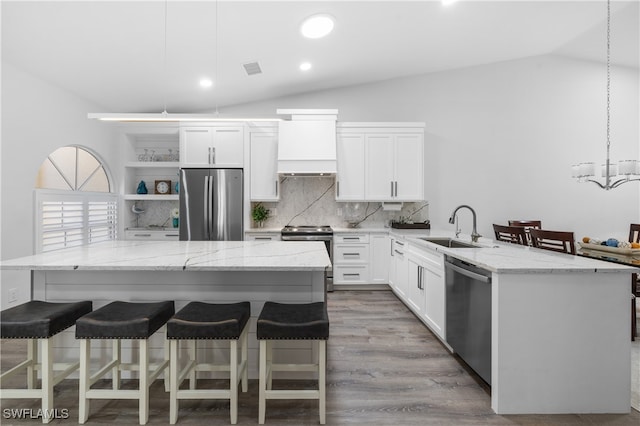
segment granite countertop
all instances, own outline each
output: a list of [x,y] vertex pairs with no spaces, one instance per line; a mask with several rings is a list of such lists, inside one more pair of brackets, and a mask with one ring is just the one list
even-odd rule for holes
[[1,270],[17,269],[22,270],[46,270],[159,271],[322,271],[331,264],[323,242],[243,241],[133,241],[115,240],[106,242],[54,251],[20,258],[2,261],[0,265]]
[[[455,233],[448,231],[430,230],[420,233],[407,234],[405,230],[395,230],[391,233],[404,237],[411,244],[451,256],[496,273],[550,273],[579,272],[607,272],[611,273],[626,272],[638,272],[638,268],[577,256],[508,243],[498,242],[489,238],[480,238],[478,242],[479,248],[448,248],[419,239],[424,236],[453,238]],[[457,239],[470,244],[471,238],[467,235],[462,235]]]

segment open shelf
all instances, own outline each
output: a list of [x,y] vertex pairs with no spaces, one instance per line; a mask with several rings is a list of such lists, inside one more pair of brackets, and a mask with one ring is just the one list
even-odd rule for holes
[[157,194],[124,194],[124,200],[147,200],[151,201],[151,200],[155,201],[172,200],[179,201],[179,194],[169,194],[165,195]]

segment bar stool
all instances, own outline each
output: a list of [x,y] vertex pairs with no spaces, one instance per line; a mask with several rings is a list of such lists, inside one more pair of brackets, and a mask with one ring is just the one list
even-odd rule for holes
[[[170,424],[175,424],[178,416],[178,399],[230,399],[230,420],[232,424],[237,424],[238,382],[242,381],[242,391],[246,393],[248,385],[247,368],[248,321],[250,317],[250,302],[226,304],[217,304],[198,302],[191,302],[170,319],[167,324],[167,337],[170,341]],[[222,340],[230,342],[229,355],[229,362],[224,364],[198,363],[196,353],[196,340]],[[228,389],[196,389],[197,371],[229,371],[230,384]],[[189,362],[179,373],[179,343],[184,340],[189,341]],[[178,389],[189,374],[189,389]],[[238,365],[238,342],[240,341],[241,361]]]
[[[76,338],[81,339],[80,348],[79,423],[84,424],[88,419],[90,408],[90,399],[139,399],[139,422],[142,426],[147,423],[149,414],[149,388],[159,374],[169,366],[168,345],[165,345],[164,360],[156,364],[149,364],[148,339],[169,320],[174,313],[174,301],[168,301],[149,303],[135,303],[115,301],[78,319],[76,323]],[[102,367],[92,376],[90,372],[90,346],[92,339],[105,339],[112,340],[112,359],[108,364]],[[121,339],[130,339],[139,340],[139,364],[123,363],[121,359]],[[120,390],[120,371],[125,370],[139,370],[139,384],[137,390]],[[112,389],[91,389],[92,385],[111,370],[112,373]],[[165,378],[165,388],[168,392],[168,384]]]
[[[259,424],[265,424],[266,399],[319,399],[320,424],[325,424],[326,402],[326,341],[329,336],[329,322],[325,302],[320,302],[301,304],[284,304],[266,301],[257,322],[257,337],[260,342],[259,385]],[[272,358],[273,340],[312,340],[317,341],[317,354],[318,362],[314,364],[274,364]],[[318,373],[318,390],[272,390],[272,375],[273,371],[314,371]]]
[[[2,339],[27,339],[27,359],[13,368],[0,375],[0,384],[5,380],[23,370],[27,369],[27,389],[2,389],[2,398],[29,399],[41,399],[43,423],[49,423],[53,412],[53,387],[78,368],[79,363],[53,364],[51,338],[59,333],[75,324],[76,320],[92,310],[92,302],[86,301],[67,303],[55,303],[34,300],[0,312],[0,334]],[[37,368],[41,371],[41,388],[36,388]],[[37,343],[40,343],[41,361],[38,362]]]

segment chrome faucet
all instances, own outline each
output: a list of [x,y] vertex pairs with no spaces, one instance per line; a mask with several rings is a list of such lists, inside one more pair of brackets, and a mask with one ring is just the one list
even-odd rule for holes
[[[470,210],[472,214],[473,218],[473,227],[471,237],[472,242],[477,242],[479,237],[481,236],[477,231],[477,225],[476,214],[473,208],[467,205],[461,205],[456,207],[451,215],[449,219],[449,223],[452,224],[456,223],[456,215],[459,209],[466,208]],[[457,233],[456,236],[457,238]]]

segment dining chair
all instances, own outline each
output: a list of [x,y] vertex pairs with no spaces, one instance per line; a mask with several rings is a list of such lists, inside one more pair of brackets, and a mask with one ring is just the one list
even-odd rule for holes
[[542,228],[541,220],[509,220],[508,222],[509,226],[521,227],[525,229],[527,240],[527,245],[532,245],[531,237],[529,231],[531,228],[538,229]]
[[[631,317],[631,337],[634,342],[637,335],[637,328],[636,307],[637,299],[640,298],[640,284],[639,275],[635,272],[632,276],[631,284],[632,290]],[[629,242],[633,242],[640,243],[640,224],[631,224],[630,227],[629,238]]]
[[532,228],[541,229],[542,225],[540,220],[508,220],[509,226],[516,226],[528,228]]
[[555,231],[531,228],[529,231],[531,236],[533,248],[534,247],[552,251],[576,255],[574,232]]
[[495,235],[495,239],[498,241],[502,241],[517,244],[528,246],[528,239],[526,231],[524,227],[518,226],[508,226],[493,224],[493,227]]

